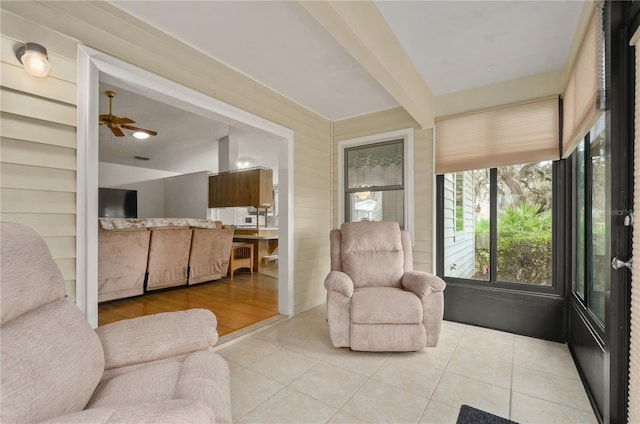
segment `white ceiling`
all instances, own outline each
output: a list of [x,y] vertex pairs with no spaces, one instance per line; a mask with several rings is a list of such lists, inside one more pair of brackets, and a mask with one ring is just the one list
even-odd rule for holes
[[376,4],[407,53],[435,95],[441,95],[542,73],[563,68],[567,59],[583,3],[582,1],[377,1]]
[[[100,82],[101,93],[109,89],[116,93],[113,102],[112,113],[117,116],[130,118],[136,122],[133,126],[157,131],[159,135],[143,140],[134,139],[130,130],[124,130],[126,137],[117,137],[105,126],[99,126],[99,147],[100,161],[105,162],[182,173],[205,171],[218,172],[218,139],[229,134],[238,146],[239,159],[247,160],[250,166],[263,166],[276,170],[278,166],[278,140],[261,133],[231,127],[227,125],[149,98],[142,92],[132,92],[122,87],[130,88],[128,84],[115,85]],[[100,99],[99,114],[107,114],[109,110],[109,102],[107,96],[103,94]],[[138,160],[135,156],[149,157],[148,161]]]
[[[396,107],[398,103],[383,88],[297,1],[111,1],[115,6],[280,93],[306,108],[334,121]],[[375,1],[376,5],[434,95],[440,95],[560,69],[565,65],[583,4],[582,0],[530,1]],[[181,172],[217,170],[217,139],[234,131],[242,141],[240,155],[252,160],[252,164],[277,168],[276,151],[263,136],[241,131],[144,97],[117,87],[113,113],[137,120],[136,126],[157,130],[159,135],[141,142],[128,135],[122,139],[111,136],[107,128],[101,128],[101,161]],[[132,158],[137,155],[151,157],[150,161],[143,163]],[[106,113],[108,103],[104,96],[100,113]],[[253,152],[262,152],[256,159]]]

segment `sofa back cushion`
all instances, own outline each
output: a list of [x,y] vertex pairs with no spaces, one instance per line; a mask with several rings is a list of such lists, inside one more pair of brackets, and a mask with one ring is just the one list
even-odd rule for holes
[[370,287],[401,287],[401,280],[404,273],[404,255],[400,228],[397,223],[389,222],[349,222],[341,225],[341,252],[342,270],[353,279],[355,288]]

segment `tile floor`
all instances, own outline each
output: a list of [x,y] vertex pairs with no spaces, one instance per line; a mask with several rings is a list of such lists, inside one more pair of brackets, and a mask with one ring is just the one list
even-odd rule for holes
[[597,423],[566,345],[445,321],[439,346],[414,353],[366,353],[333,348],[329,340],[324,304],[290,319],[286,319],[220,346],[217,351],[228,361],[231,372],[232,412],[235,423],[455,423],[461,404],[467,404],[521,423]]

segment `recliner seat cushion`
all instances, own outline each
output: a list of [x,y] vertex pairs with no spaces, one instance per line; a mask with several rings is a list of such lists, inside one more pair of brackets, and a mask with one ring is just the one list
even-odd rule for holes
[[89,403],[88,408],[122,407],[154,402],[161,402],[179,399],[202,401],[212,409],[216,416],[216,422],[231,422],[231,404],[229,391],[224,389],[229,387],[230,381],[228,366],[220,356],[210,351],[200,351],[188,355],[182,359],[154,364],[125,374],[121,374],[101,382]]
[[397,223],[389,222],[376,222],[376,231],[367,231],[369,222],[349,222],[341,225],[341,250],[342,270],[353,279],[355,288],[368,287],[401,287],[401,280],[404,273],[404,254],[402,244],[401,231]]
[[423,309],[420,300],[415,294],[401,289],[386,287],[377,287],[373,288],[364,288],[355,290],[351,301],[351,322],[354,324],[417,324],[422,323],[423,317]]

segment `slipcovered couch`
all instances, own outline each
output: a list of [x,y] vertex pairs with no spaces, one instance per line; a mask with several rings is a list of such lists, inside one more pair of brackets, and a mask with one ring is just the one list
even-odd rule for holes
[[93,330],[75,304],[65,296],[64,281],[42,238],[26,226],[13,223],[1,223],[0,324],[1,349],[0,364],[1,383],[0,422],[8,424],[34,422],[61,423],[231,423],[231,413],[229,369],[225,361],[210,350],[217,341],[216,318],[210,311],[199,309],[153,315],[118,322]]
[[142,294],[148,291],[191,284],[195,284],[222,278],[227,275],[234,229],[222,228],[221,223],[215,221],[184,218],[112,219],[101,218],[99,222],[99,302],[129,297]]

